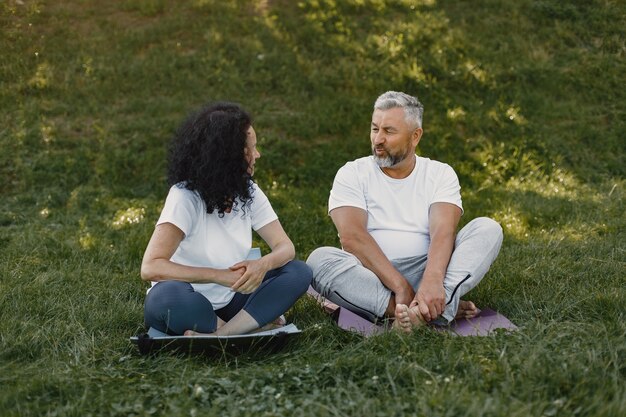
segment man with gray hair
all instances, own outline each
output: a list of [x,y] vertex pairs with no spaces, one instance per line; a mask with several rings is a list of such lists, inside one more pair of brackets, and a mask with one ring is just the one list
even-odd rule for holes
[[480,312],[473,303],[459,299],[479,283],[497,256],[503,239],[501,226],[491,219],[483,217],[472,220],[456,234],[456,229],[463,211],[458,178],[450,165],[415,155],[416,148],[422,136],[422,121],[423,107],[417,98],[400,92],[388,91],[376,99],[372,118],[370,136],[373,155],[347,162],[336,174],[329,200],[329,213],[337,229],[342,248],[322,247],[312,252],[307,261],[314,273],[313,286],[320,294],[335,303],[373,321],[387,317],[395,317],[394,327],[406,332],[427,322],[447,323],[456,318],[472,318]]

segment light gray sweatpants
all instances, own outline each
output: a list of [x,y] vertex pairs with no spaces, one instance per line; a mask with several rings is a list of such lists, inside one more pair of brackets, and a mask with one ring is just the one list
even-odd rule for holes
[[[362,265],[358,258],[350,253],[334,247],[320,247],[312,252],[306,261],[313,271],[312,286],[323,296],[331,301],[373,321],[382,317],[388,305],[392,292],[386,288],[374,273]],[[444,280],[444,286],[446,294],[446,308],[442,316],[448,321],[453,320],[456,314],[460,298],[478,284],[489,269],[499,252],[503,238],[502,230],[499,224],[490,218],[482,217],[473,220],[460,230],[456,237],[453,251]],[[418,288],[427,263],[427,255],[422,256],[402,258],[390,260],[392,264],[407,280],[416,292]]]

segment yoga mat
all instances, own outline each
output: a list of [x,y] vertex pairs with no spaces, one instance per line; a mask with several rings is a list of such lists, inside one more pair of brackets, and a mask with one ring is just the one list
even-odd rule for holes
[[130,337],[130,341],[137,346],[141,354],[148,354],[163,350],[168,350],[186,353],[203,353],[207,354],[224,353],[241,353],[247,351],[266,350],[273,351],[280,350],[289,340],[302,332],[292,323],[283,327],[263,332],[242,335],[220,336],[170,336],[155,329],[150,328],[146,334]]
[[[503,315],[489,308],[485,308],[475,317],[471,319],[466,319],[456,320],[445,326],[432,326],[435,330],[448,332],[457,336],[486,336],[499,329],[510,331],[515,331],[518,327],[511,322]],[[340,328],[361,334],[366,337],[381,333],[388,330],[389,326],[385,324],[374,323],[354,313],[327,300],[311,287],[309,287],[307,294],[313,297],[324,309],[328,313],[334,318]]]
[[460,336],[486,336],[492,333],[496,330],[501,329],[508,331],[513,331],[519,328],[511,322],[503,315],[489,308],[485,308],[475,317],[471,319],[463,319],[455,320],[447,327],[442,328],[453,334]]
[[[130,337],[130,341],[137,346],[141,354],[147,354],[162,350],[173,350],[191,353],[238,353],[258,349],[279,350],[289,339],[302,332],[294,324],[290,324],[277,329],[245,335],[217,336],[171,336],[150,327],[146,333]],[[252,260],[261,258],[262,254],[260,248],[251,248],[246,259]]]

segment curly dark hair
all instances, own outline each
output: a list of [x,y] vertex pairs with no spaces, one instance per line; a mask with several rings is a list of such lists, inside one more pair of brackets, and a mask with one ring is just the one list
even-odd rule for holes
[[179,128],[172,141],[169,154],[168,179],[170,186],[181,183],[188,189],[197,192],[205,203],[207,212],[211,214],[216,210],[221,217],[229,210],[237,211],[239,203],[243,210],[252,202],[253,179],[248,172],[248,163],[243,152],[246,145],[247,132],[252,123],[251,116],[236,103],[224,102],[215,102],[207,105],[196,113],[191,115]]

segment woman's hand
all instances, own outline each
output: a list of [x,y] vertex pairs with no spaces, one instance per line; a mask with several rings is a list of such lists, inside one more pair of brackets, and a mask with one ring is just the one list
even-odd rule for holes
[[214,282],[225,287],[230,287],[234,284],[244,275],[245,271],[245,267],[243,267],[232,269],[233,268],[226,269],[216,270],[216,274]]
[[292,243],[285,233],[279,221],[275,220],[260,228],[257,232],[270,248],[271,252],[259,259],[255,260],[244,260],[230,267],[230,270],[235,271],[244,270],[243,274],[237,281],[232,284],[231,289],[244,294],[252,293],[259,287],[268,271],[282,266],[294,258],[295,253],[295,249]]
[[230,267],[229,269],[236,272],[243,271],[242,275],[231,287],[232,290],[245,294],[251,293],[259,287],[269,269],[264,259],[262,258],[257,260],[246,260],[238,263]]

